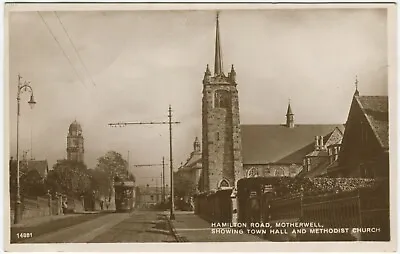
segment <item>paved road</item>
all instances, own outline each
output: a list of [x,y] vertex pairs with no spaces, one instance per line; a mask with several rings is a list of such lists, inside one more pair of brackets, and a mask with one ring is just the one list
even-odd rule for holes
[[27,243],[82,243],[95,242],[99,243],[128,242],[157,242],[174,241],[174,239],[166,225],[166,221],[156,214],[159,213],[150,211],[142,212],[137,211],[132,213],[113,213],[104,215],[76,225],[54,231],[37,237],[33,236],[33,237],[24,241]]
[[167,225],[167,220],[162,220],[162,216],[157,216],[156,212],[142,212],[134,212],[132,216],[116,225],[105,232],[99,235],[89,242],[96,243],[107,243],[126,242],[124,243],[141,242],[143,243],[148,242],[174,242],[175,238],[171,234],[169,229]]

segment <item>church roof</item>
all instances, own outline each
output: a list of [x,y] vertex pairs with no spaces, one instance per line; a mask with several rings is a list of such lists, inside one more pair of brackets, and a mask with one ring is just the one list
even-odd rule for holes
[[191,167],[195,165],[200,162],[201,162],[201,157],[202,159],[201,153],[192,153],[190,157],[186,163],[182,166],[182,168]]
[[356,99],[360,107],[367,119],[369,124],[371,127],[376,137],[380,143],[383,148],[389,148],[389,133],[388,110],[388,96],[357,96]]
[[315,136],[324,136],[324,141],[329,138],[329,134],[333,132],[336,127],[343,133],[344,125],[338,124],[298,124],[293,128],[289,128],[284,125],[241,125],[242,147],[243,164],[256,164],[279,163],[285,164],[288,163],[302,163],[303,157],[314,150],[314,142]]

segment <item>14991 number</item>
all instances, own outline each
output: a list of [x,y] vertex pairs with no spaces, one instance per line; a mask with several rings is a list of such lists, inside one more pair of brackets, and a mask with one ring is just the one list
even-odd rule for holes
[[15,234],[17,235],[17,238],[32,238],[33,236],[33,234],[32,233],[22,232],[24,233],[19,233]]

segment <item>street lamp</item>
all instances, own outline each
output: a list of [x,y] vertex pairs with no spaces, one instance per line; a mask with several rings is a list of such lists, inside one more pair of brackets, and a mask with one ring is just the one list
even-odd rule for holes
[[32,109],[36,103],[35,99],[34,101],[34,96],[32,86],[31,88],[30,82],[26,82],[26,80],[23,85],[21,82],[22,77],[18,74],[18,81],[17,102],[17,145],[16,143],[17,149],[16,155],[17,159],[17,163],[16,182],[16,198],[14,216],[14,224],[16,224],[20,222],[22,216],[21,209],[20,183],[20,173],[19,152],[19,126],[20,106],[20,97],[21,93],[25,91],[29,91],[31,94],[30,99],[28,103]]

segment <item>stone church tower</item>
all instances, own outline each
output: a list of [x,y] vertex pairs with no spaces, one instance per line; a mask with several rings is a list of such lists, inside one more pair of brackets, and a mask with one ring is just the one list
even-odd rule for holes
[[243,177],[243,169],[241,151],[241,142],[238,95],[235,70],[233,66],[227,76],[224,74],[222,57],[221,44],[219,32],[219,21],[217,13],[216,24],[215,61],[213,74],[211,74],[208,64],[205,72],[203,82],[202,115],[202,164],[203,168],[202,172],[201,191],[215,190],[224,187],[235,187],[235,182]]
[[69,131],[67,137],[67,160],[70,160],[78,162],[84,162],[84,139],[82,135],[82,129],[79,123],[75,120],[69,127]]

